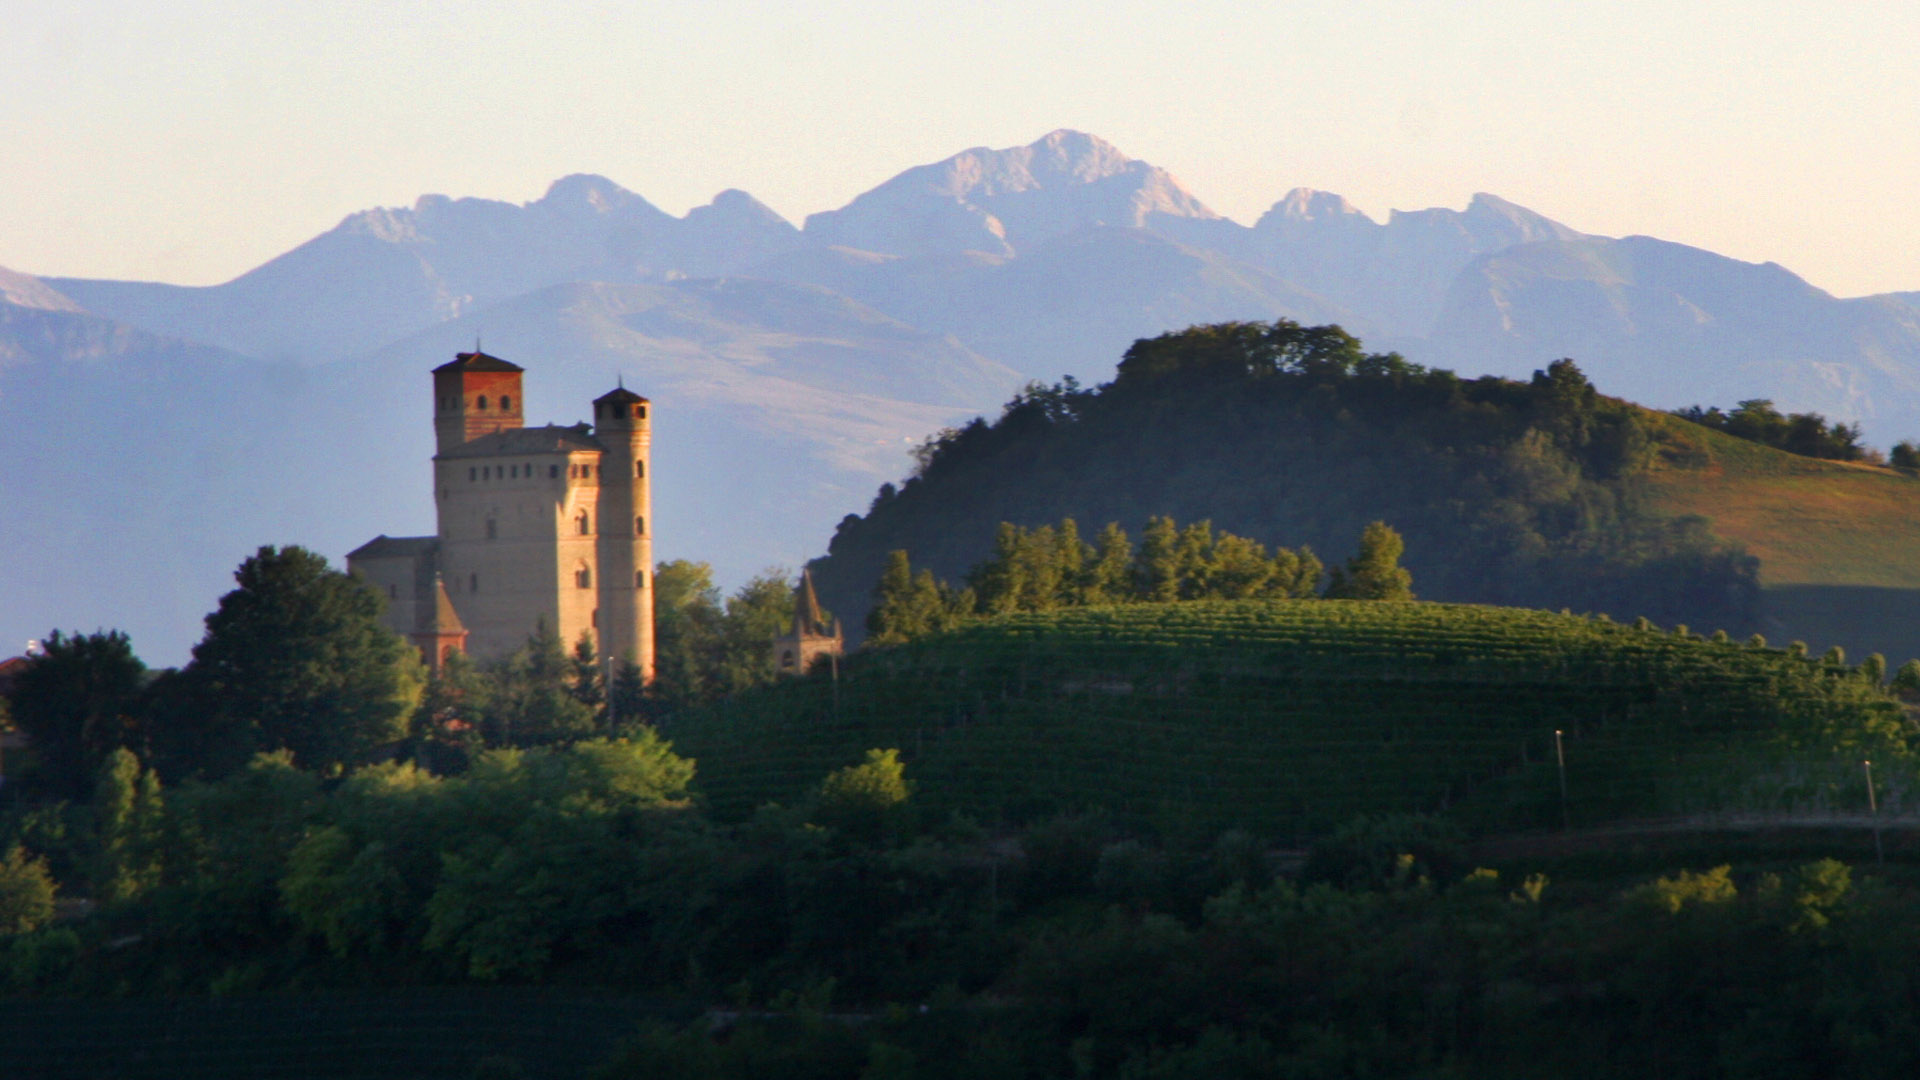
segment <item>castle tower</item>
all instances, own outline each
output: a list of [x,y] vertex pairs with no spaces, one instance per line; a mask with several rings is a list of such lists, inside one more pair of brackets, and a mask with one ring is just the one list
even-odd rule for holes
[[443,454],[481,436],[523,427],[522,367],[483,353],[476,348],[474,352],[456,354],[455,360],[434,369],[436,453]]
[[837,619],[826,618],[818,601],[809,570],[804,569],[794,595],[794,617],[791,632],[775,639],[772,646],[775,669],[780,675],[802,675],[811,671],[816,661],[823,657],[843,655],[844,648],[843,635]]
[[602,655],[633,661],[645,681],[651,681],[654,672],[652,523],[649,474],[650,424],[648,399],[621,387],[594,400],[594,437],[602,448],[598,512],[601,525],[597,546],[599,572],[599,644]]

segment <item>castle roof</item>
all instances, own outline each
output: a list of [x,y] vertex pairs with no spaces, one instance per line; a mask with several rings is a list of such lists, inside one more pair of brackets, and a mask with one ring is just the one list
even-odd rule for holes
[[633,403],[646,403],[650,400],[622,386],[595,399],[593,404],[614,403],[628,404]]
[[522,372],[524,369],[510,362],[484,353],[477,350],[467,353],[457,353],[455,359],[434,369],[433,374],[452,372]]
[[795,591],[795,608],[793,637],[798,638],[817,636],[822,637],[837,637],[837,626],[831,625],[825,617],[817,597],[809,570],[803,569],[801,580]]
[[423,608],[418,619],[419,625],[416,632],[443,635],[466,634],[466,630],[455,610],[449,594],[440,575],[436,573],[434,579],[434,604],[430,610]]
[[390,537],[382,534],[347,554],[349,559],[401,557],[416,557],[436,551],[438,546],[437,536],[413,537]]
[[436,456],[443,459],[551,454],[583,451],[604,452],[604,445],[594,438],[587,424],[568,426],[552,425],[508,429],[480,436]]

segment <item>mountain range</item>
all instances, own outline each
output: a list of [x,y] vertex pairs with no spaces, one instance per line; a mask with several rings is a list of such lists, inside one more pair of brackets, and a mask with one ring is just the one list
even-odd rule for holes
[[179,663],[238,561],[260,543],[304,543],[335,558],[372,535],[430,531],[427,370],[474,343],[527,367],[530,422],[570,422],[619,377],[656,401],[661,555],[709,560],[724,583],[820,553],[835,522],[909,467],[909,451],[936,429],[992,410],[1028,379],[1103,381],[1132,340],[1198,322],[1282,318],[1344,325],[1374,347],[1466,373],[1524,376],[1560,356],[1574,356],[1603,391],[1661,407],[1761,398],[1859,423],[1879,446],[1920,432],[1920,292],[1838,300],[1774,264],[1752,264],[1652,238],[1590,236],[1493,195],[1376,220],[1333,193],[1295,189],[1249,227],[1219,216],[1169,174],[1085,133],[1057,131],[1021,148],[969,150],[907,171],[797,226],[737,189],[676,218],[604,177],[573,175],[526,205],[428,194],[409,208],[370,209],[226,284],[205,287],[50,277],[0,269],[0,455],[15,465],[0,482],[0,635],[36,636],[51,628],[124,627],[150,660]]

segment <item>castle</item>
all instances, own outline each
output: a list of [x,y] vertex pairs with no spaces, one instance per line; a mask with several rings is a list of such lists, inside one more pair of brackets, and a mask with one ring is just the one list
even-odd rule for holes
[[594,400],[592,425],[524,427],[521,367],[475,349],[434,370],[436,453],[433,459],[437,534],[423,537],[378,537],[347,555],[348,569],[386,595],[388,626],[415,643],[436,670],[457,649],[482,660],[503,656],[521,646],[542,621],[568,646],[590,633],[600,655],[631,661],[650,682],[654,667],[648,399],[620,387]]

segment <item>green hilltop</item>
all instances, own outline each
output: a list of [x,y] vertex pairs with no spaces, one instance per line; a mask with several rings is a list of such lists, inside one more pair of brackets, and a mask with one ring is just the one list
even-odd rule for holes
[[1903,658],[1920,652],[1920,480],[1906,470],[1797,456],[1598,393],[1572,361],[1553,362],[1526,382],[1429,370],[1393,354],[1370,354],[1338,328],[1281,323],[1204,326],[1135,343],[1109,385],[1030,386],[996,419],[938,433],[921,450],[913,477],[882,488],[866,514],[844,518],[825,556],[810,566],[823,600],[858,633],[889,551],[907,550],[914,564],[953,582],[990,553],[1001,521],[1029,527],[1072,516],[1089,535],[1110,521],[1134,532],[1155,514],[1200,521],[1265,544],[1309,548],[1331,564],[1346,556],[1366,523],[1383,519],[1406,537],[1406,562],[1421,598],[1593,612],[1805,641]]
[[[1873,674],[1789,651],[1528,609],[1380,601],[1246,600],[1071,608],[981,619],[950,632],[850,656],[838,670],[736,696],[675,718],[669,730],[677,749],[699,760],[699,784],[717,814],[739,816],[766,802],[799,803],[823,775],[877,746],[901,749],[923,807],[1016,824],[1060,813],[1100,811],[1159,834],[1204,837],[1232,828],[1307,841],[1361,814],[1443,812],[1475,828],[1494,832],[1662,815],[1865,808],[1860,759],[1877,755],[1893,770],[1905,759],[1906,717]],[[1561,805],[1554,732],[1562,732],[1569,797]]]

